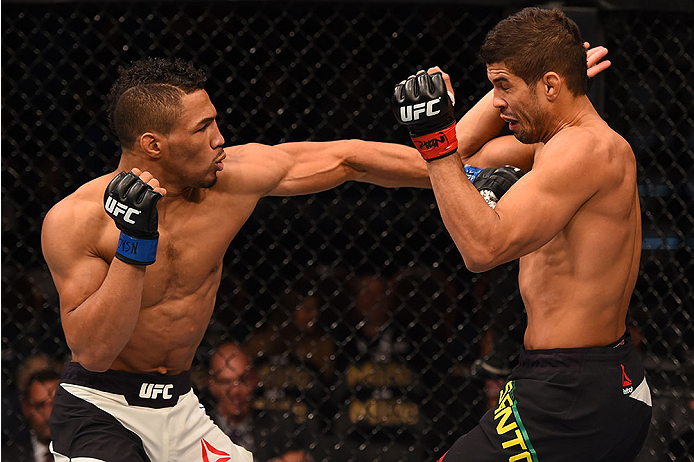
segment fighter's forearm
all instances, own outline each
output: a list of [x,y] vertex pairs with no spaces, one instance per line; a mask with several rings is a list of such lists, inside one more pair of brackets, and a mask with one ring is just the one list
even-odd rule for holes
[[499,116],[499,110],[493,106],[492,102],[493,96],[493,90],[491,90],[468,111],[458,122],[456,126],[456,132],[458,140],[458,152],[463,162],[468,163],[468,159],[476,153],[489,141],[498,136],[504,125],[504,121]]
[[282,144],[270,147],[259,145],[256,151],[265,151],[264,159],[272,159],[272,164],[268,169],[280,170],[282,176],[265,195],[280,196],[289,196],[307,194],[328,190],[351,180],[367,182],[387,187],[431,187],[425,162],[414,148],[396,144],[358,140],[342,140],[327,142],[299,142]]
[[144,283],[145,267],[127,264],[115,258],[101,286],[75,309],[69,311],[63,315],[63,325],[68,343],[73,355],[73,360],[78,362],[87,369],[97,372],[107,370],[128,342],[136,326],[141,306]]
[[486,271],[502,262],[496,260],[498,255],[495,251],[498,247],[494,241],[492,236],[499,223],[499,217],[494,210],[490,208],[474,186],[466,177],[459,159],[455,155],[449,157],[429,163],[429,170],[433,188],[441,215],[446,228],[460,252],[469,270],[476,272]]
[[412,147],[398,144],[366,141],[361,141],[357,143],[358,149],[350,152],[346,159],[346,163],[356,174],[355,180],[373,183],[387,187],[410,187],[431,188],[427,164],[416,149]]

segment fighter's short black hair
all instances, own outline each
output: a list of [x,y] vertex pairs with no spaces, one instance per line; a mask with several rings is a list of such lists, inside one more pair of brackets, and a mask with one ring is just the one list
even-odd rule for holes
[[528,7],[501,21],[488,33],[480,51],[480,58],[485,64],[502,63],[515,75],[521,78],[529,85],[535,85],[545,73],[553,71],[563,77],[570,92],[576,95],[587,94],[587,75],[586,52],[577,24],[558,9],[546,9],[534,7]]
[[155,130],[165,134],[169,133],[180,112],[181,107],[180,100],[183,95],[203,89],[207,79],[205,72],[197,68],[191,63],[178,59],[154,58],[148,57],[118,68],[119,77],[113,84],[108,99],[108,116],[109,124],[119,139],[123,147],[132,147],[139,135],[149,130]]

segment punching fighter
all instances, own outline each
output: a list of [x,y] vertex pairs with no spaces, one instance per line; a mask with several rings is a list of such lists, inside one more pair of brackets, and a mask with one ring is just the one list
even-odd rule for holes
[[[526,8],[496,25],[487,36],[480,53],[493,89],[456,124],[452,116],[452,104],[446,93],[452,90],[448,76],[436,68],[421,72],[395,87],[393,98],[397,119],[408,127],[427,164],[436,200],[446,227],[470,270],[480,272],[519,258],[519,287],[527,313],[527,327],[518,364],[501,391],[498,406],[484,415],[476,428],[460,438],[440,460],[444,462],[481,461],[634,461],[643,444],[651,418],[651,396],[641,363],[626,332],[625,317],[638,273],[641,244],[641,228],[635,157],[630,145],[601,118],[587,97],[586,54],[577,25],[559,10]],[[491,209],[462,172],[465,163],[492,168],[511,164],[527,171]],[[416,120],[407,117],[408,105],[433,106]],[[514,135],[497,136],[505,123]],[[587,58],[596,58],[594,49]]]
[[42,232],[42,249],[60,296],[61,321],[73,359],[64,370],[50,422],[56,460],[79,457],[94,461],[206,461],[212,454],[240,461],[252,459],[250,453],[232,443],[208,418],[191,389],[189,368],[211,317],[222,272],[222,259],[232,240],[263,196],[291,196],[317,192],[351,181],[363,181],[387,187],[405,186],[431,188],[426,164],[413,147],[357,140],[289,143],[273,146],[254,144],[226,147],[217,125],[217,112],[204,88],[206,74],[181,60],[143,59],[122,70],[110,93],[109,121],[123,149],[117,171],[90,181],[54,206],[45,217]]

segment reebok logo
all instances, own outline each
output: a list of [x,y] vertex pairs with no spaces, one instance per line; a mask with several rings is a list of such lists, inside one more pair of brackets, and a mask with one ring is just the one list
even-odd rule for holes
[[142,383],[139,395],[140,398],[151,399],[156,399],[160,393],[163,399],[169,399],[173,398],[169,391],[173,389],[173,384],[162,384]]
[[[201,440],[202,452],[202,458],[203,462],[227,462],[231,460],[231,456],[229,454],[214,447],[207,441],[204,439]],[[217,457],[213,459],[210,459],[210,454]]]
[[440,113],[439,109],[434,111],[433,106],[441,101],[441,96],[425,103],[421,103],[410,105],[400,107],[400,117],[403,122],[408,122],[420,119],[420,115],[425,113],[428,116],[432,116]]
[[137,215],[141,213],[141,211],[127,206],[117,201],[110,196],[106,198],[105,206],[105,210],[115,218],[120,214],[124,214],[123,220],[128,223],[135,224],[135,221],[131,217],[133,215]]
[[625,371],[624,365],[622,363],[621,367],[622,371],[622,381],[623,395],[627,395],[633,392],[633,387],[631,379],[628,377]]

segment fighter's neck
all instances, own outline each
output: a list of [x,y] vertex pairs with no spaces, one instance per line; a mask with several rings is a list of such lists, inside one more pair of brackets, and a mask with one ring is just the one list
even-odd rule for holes
[[177,181],[170,172],[168,172],[158,162],[154,162],[130,152],[124,150],[122,154],[116,172],[124,171],[129,172],[134,168],[151,173],[159,182],[161,187],[167,189],[167,202],[171,202],[172,199],[181,198],[188,201],[196,193],[196,189],[188,186],[179,186]]
[[599,116],[599,115],[586,95],[572,100],[570,104],[565,104],[563,108],[555,112],[552,116],[548,128],[542,137],[542,142],[546,143],[556,135],[563,130],[572,127],[579,127]]

